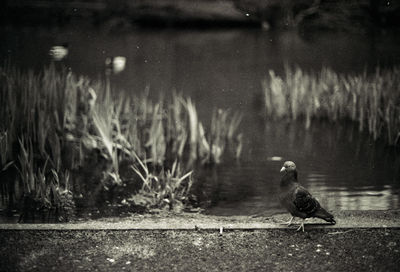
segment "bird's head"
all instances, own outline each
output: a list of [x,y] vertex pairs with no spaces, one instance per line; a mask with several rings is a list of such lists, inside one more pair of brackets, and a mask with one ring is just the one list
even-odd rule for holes
[[281,172],[286,172],[284,173],[292,172],[296,171],[296,166],[294,162],[290,161],[286,161],[283,165],[283,166],[280,171]]

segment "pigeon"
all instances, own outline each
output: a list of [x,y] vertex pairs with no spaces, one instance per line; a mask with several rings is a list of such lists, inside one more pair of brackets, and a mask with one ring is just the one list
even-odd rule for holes
[[286,223],[290,226],[294,217],[299,217],[303,219],[303,220],[297,231],[301,229],[304,233],[304,221],[306,218],[315,217],[320,218],[332,224],[336,224],[336,221],[334,220],[334,216],[321,207],[320,203],[303,187],[298,183],[297,176],[297,172],[295,163],[291,161],[286,161],[280,171],[283,175],[280,182],[280,186],[279,199],[283,207],[285,207],[292,215],[291,219]]

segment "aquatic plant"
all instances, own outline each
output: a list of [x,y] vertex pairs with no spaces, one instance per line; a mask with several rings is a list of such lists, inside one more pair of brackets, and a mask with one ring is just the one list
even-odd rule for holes
[[239,125],[242,119],[242,115],[239,113],[232,113],[228,110],[224,111],[225,110],[218,109],[213,112],[211,124],[211,130],[209,142],[210,156],[210,162],[221,162],[221,157],[224,152],[226,148],[229,148],[229,144],[235,143],[235,146],[233,150],[234,155],[237,159],[240,156],[242,148],[242,134],[238,133]]
[[[161,98],[154,102],[149,98],[148,88],[139,96],[131,96],[126,93],[114,92],[108,79],[93,81],[85,77],[78,77],[70,72],[50,66],[39,73],[22,72],[12,67],[0,68],[0,102],[3,106],[0,110],[0,126],[1,176],[11,169],[18,169],[14,182],[1,180],[1,195],[11,206],[14,200],[22,202],[22,206],[35,206],[39,209],[51,211],[61,218],[67,218],[65,207],[73,207],[72,195],[86,197],[95,203],[96,192],[111,190],[117,186],[123,186],[129,181],[144,185],[151,175],[157,177],[162,184],[147,186],[131,193],[138,195],[151,193],[157,195],[156,205],[161,205],[160,199],[165,199],[168,194],[169,203],[182,202],[188,193],[192,179],[184,187],[180,186],[190,178],[182,172],[189,173],[196,163],[220,163],[227,146],[232,147],[236,156],[240,156],[241,138],[238,129],[241,118],[239,114],[230,114],[225,110],[217,110],[213,117],[209,129],[199,120],[195,104],[191,99],[175,93],[168,99]],[[121,172],[121,164],[130,164],[136,171],[129,170],[137,176]],[[35,211],[25,211],[22,207],[22,221]],[[138,173],[146,173],[145,168],[149,173],[142,177]]]
[[309,128],[313,119],[325,119],[334,122],[342,120],[350,120],[358,123],[360,131],[367,130],[375,140],[385,137],[388,145],[398,145],[400,134],[400,71],[398,67],[382,70],[378,68],[375,73],[371,74],[364,73],[356,75],[345,75],[339,74],[328,68],[324,68],[318,73],[305,72],[299,68],[293,68],[286,66],[284,77],[276,75],[273,70],[269,72],[269,77],[262,82],[264,97],[265,113],[268,118],[287,118],[293,120],[300,118],[305,119],[305,127]]
[[20,196],[21,206],[20,217],[19,221],[35,221],[35,217],[40,216],[43,222],[54,216],[55,221],[66,221],[72,214],[72,208],[74,205],[72,198],[72,193],[69,186],[69,175],[67,170],[62,176],[64,179],[60,180],[59,175],[55,169],[49,170],[49,156],[42,166],[35,160],[34,156],[32,143],[23,139],[19,140],[21,154],[18,157],[18,170],[20,174],[22,185],[22,195]]
[[171,169],[165,170],[164,168],[159,171],[152,171],[157,173],[151,173],[146,163],[144,163],[134,152],[133,155],[136,159],[136,163],[131,166],[132,170],[141,178],[142,186],[138,193],[123,201],[125,204],[131,202],[135,205],[139,205],[143,206],[148,210],[156,208],[165,208],[168,210],[181,211],[188,202],[189,197],[189,193],[193,183],[192,174],[193,170],[183,174],[181,165],[176,160],[173,164]]

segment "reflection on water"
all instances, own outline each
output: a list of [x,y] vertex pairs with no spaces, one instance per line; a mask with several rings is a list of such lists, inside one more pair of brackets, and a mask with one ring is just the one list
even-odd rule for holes
[[[155,98],[161,93],[167,97],[173,89],[192,97],[196,103],[201,118],[209,120],[213,107],[233,108],[244,113],[244,119],[241,126],[245,140],[241,162],[225,161],[217,169],[203,169],[196,172],[199,183],[196,189],[200,199],[212,214],[252,214],[264,212],[271,213],[281,210],[276,197],[280,176],[279,171],[284,160],[294,160],[298,166],[300,182],[318,198],[327,209],[382,209],[399,208],[399,172],[400,158],[390,149],[382,145],[376,145],[365,135],[360,135],[353,126],[322,124],[315,124],[309,131],[305,131],[303,125],[283,122],[264,122],[260,113],[261,82],[271,68],[281,74],[285,63],[299,66],[307,70],[318,70],[323,66],[328,66],[337,71],[348,73],[359,72],[377,65],[388,66],[400,63],[400,50],[398,36],[350,36],[343,34],[327,34],[305,38],[293,33],[274,33],[257,30],[224,30],[202,31],[168,30],[136,31],[110,34],[99,29],[82,29],[78,26],[64,29],[31,28],[27,29],[0,29],[2,40],[0,44],[0,62],[9,59],[19,67],[38,69],[50,62],[49,51],[67,67],[76,73],[95,77],[107,71],[113,85],[128,92],[142,92],[148,85]],[[68,44],[68,54],[60,58],[64,50],[56,44]]]
[[125,70],[126,62],[126,57],[121,56],[118,56],[114,57],[107,57],[105,61],[106,69],[106,75],[117,74],[118,74],[124,71]]
[[50,56],[52,60],[57,61],[61,61],[64,59],[68,56],[68,45],[66,44],[62,45],[58,45],[52,46],[49,52],[49,56]]
[[376,188],[370,189],[358,188],[354,190],[347,187],[337,187],[319,186],[311,183],[310,189],[325,199],[321,202],[324,206],[331,207],[331,209],[354,210],[384,210],[391,209],[395,207],[399,208],[399,196],[395,189],[388,185],[384,186],[386,188],[380,189]]

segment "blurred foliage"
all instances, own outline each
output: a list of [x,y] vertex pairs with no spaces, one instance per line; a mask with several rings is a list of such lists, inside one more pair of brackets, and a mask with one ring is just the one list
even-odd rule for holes
[[313,119],[324,119],[334,122],[349,120],[358,124],[360,131],[367,131],[375,140],[384,139],[387,144],[394,146],[399,145],[400,135],[400,71],[398,67],[390,69],[382,69],[377,68],[374,74],[369,75],[365,73],[357,75],[347,75],[339,74],[327,68],[322,69],[319,73],[312,73],[304,71],[298,67],[294,68],[286,66],[285,75],[281,77],[271,70],[267,79],[263,81],[265,112],[268,118],[287,118],[294,120],[301,118],[305,119],[305,127],[309,129]]
[[400,22],[399,18],[400,12],[400,4],[396,1],[364,0],[351,1],[339,0],[301,0],[297,1],[293,0],[285,0],[281,1],[273,0],[234,0],[236,7],[240,9],[261,21],[264,28],[295,28],[300,27],[308,29],[325,29],[350,31],[373,26],[389,27],[394,26],[400,26]]
[[400,27],[400,1],[364,0],[356,0],[352,1],[338,0],[222,0],[143,0],[139,1],[131,0],[113,0],[47,1],[28,0],[22,1],[14,1],[8,0],[1,11],[0,23],[27,24],[42,23],[47,24],[52,23],[63,25],[80,20],[99,25],[106,25],[113,29],[129,28],[132,24],[160,26],[198,26],[202,25],[207,27],[220,26],[233,26],[244,25],[261,26],[266,29],[273,28],[284,28],[323,29],[351,31],[368,28],[373,26],[386,27]]

